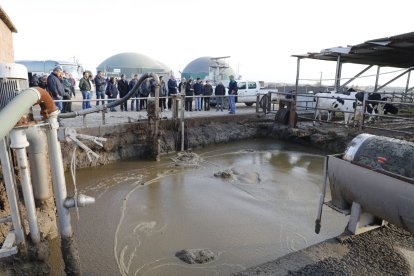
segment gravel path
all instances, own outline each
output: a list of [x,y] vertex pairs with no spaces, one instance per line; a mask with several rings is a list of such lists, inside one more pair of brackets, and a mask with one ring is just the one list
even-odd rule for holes
[[238,273],[232,274],[237,276],[258,275],[414,275],[414,235],[406,231],[399,229],[392,225],[391,225],[355,236],[343,236],[314,245],[300,251],[289,254],[276,260],[265,263]]

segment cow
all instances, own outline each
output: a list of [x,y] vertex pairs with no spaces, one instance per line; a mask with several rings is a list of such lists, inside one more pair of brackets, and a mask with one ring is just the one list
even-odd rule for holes
[[321,120],[322,113],[327,113],[327,122],[332,120],[332,115],[333,103],[336,101],[335,96],[335,91],[330,91],[332,92],[322,92],[324,93],[318,92],[320,93],[315,94],[314,100],[316,104],[315,108],[316,110],[314,118],[313,125],[315,125],[315,119],[316,121],[317,117],[320,122]]
[[362,107],[361,102],[359,102],[356,98],[356,93],[352,92],[348,95],[343,95],[336,97],[334,103],[333,101],[332,107],[336,110],[340,112],[343,112],[344,116],[344,123],[347,128],[348,125],[350,120],[354,118],[354,115],[358,116],[358,115],[362,114]]
[[367,96],[362,92],[358,92],[355,97],[356,97],[358,101],[363,102],[364,98],[365,95],[366,99],[366,111],[369,115],[368,123],[374,122],[378,114],[379,115],[385,115],[389,113],[392,114],[397,114],[398,112],[398,108],[393,105],[389,103],[387,103],[388,99],[388,97],[382,97],[380,93],[375,93],[377,92],[366,94],[369,96]]

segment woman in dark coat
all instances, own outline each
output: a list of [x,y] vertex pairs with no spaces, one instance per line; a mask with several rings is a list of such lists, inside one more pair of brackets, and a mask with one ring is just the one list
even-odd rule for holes
[[[113,77],[111,77],[106,89],[106,95],[107,95],[110,102],[114,102],[117,97],[119,92],[118,93],[117,83],[116,79]],[[116,110],[113,106],[112,108],[111,106],[110,111],[115,112]]]

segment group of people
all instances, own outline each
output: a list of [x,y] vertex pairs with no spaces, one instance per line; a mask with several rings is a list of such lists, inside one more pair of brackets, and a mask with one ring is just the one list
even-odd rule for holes
[[[213,88],[208,79],[205,84],[199,77],[194,82],[191,77],[187,80],[183,79],[180,85],[180,92],[183,86],[186,95],[185,104],[185,111],[193,111],[193,97],[195,100],[195,111],[201,111],[203,107],[203,101],[204,103],[204,111],[210,111],[210,99],[213,94]],[[229,114],[235,114],[236,111],[235,106],[235,97],[237,94],[238,88],[237,83],[234,79],[234,76],[230,76],[230,80],[228,93],[229,97]],[[216,111],[223,111],[224,105],[224,97],[226,93],[226,90],[221,80],[218,85],[214,89],[214,93],[216,100]]]
[[[62,67],[58,66],[59,67],[55,67],[50,75],[44,75],[38,76],[37,74],[33,74],[30,79],[29,84],[31,87],[36,86],[40,87],[48,91],[51,96],[54,100],[70,100],[75,94],[75,80],[70,73],[63,70]],[[63,113],[72,112],[72,102],[68,101],[60,102],[62,101],[54,101],[59,110]]]
[[[213,95],[213,90],[216,101],[216,110],[224,111],[224,97],[226,93],[226,89],[221,81],[214,89],[209,80],[204,81],[198,78],[194,81],[191,77],[187,80],[183,78],[178,85],[174,76],[171,76],[166,84],[162,76],[160,76],[159,106],[161,111],[171,109],[172,105],[172,97],[178,93],[185,95],[185,111],[193,111],[193,101],[195,102],[194,107],[194,111],[210,111],[210,99]],[[89,71],[85,71],[79,82],[79,89],[83,97],[82,109],[86,109],[91,108],[90,100],[95,89],[96,105],[104,105],[106,96],[109,103],[126,96],[138,82],[138,76],[136,73],[129,82],[123,73],[120,78],[112,77],[106,78],[103,72],[98,71],[94,78]],[[62,113],[72,112],[72,103],[58,100],[70,100],[75,94],[75,79],[58,65],[49,76],[41,76],[33,75],[30,81],[30,86],[38,86],[47,90],[55,101],[56,105]],[[129,111],[140,111],[147,108],[147,100],[149,96],[155,96],[155,80],[151,78],[143,81],[138,90],[131,97]],[[237,83],[232,75],[230,76],[229,91],[229,114],[235,114],[235,97],[237,94]],[[128,111],[128,102],[126,101],[120,104],[120,111]],[[116,112],[116,108],[112,106],[109,111]]]

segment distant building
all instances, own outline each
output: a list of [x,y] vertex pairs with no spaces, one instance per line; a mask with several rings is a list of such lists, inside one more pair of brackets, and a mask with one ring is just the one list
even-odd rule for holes
[[1,47],[0,56],[0,63],[12,63],[14,62],[14,58],[13,41],[12,33],[17,33],[17,30],[5,12],[0,5],[0,43]]
[[201,57],[196,59],[192,61],[186,66],[180,76],[187,79],[191,77],[194,79],[198,78],[203,79],[209,78],[214,81],[214,78],[218,80],[228,80],[230,75],[235,75],[234,70],[227,64],[222,60],[230,57],[219,58],[215,58],[207,56]]
[[109,57],[96,67],[97,71],[105,72],[109,76],[119,76],[124,73],[128,78],[132,78],[134,74],[152,73],[156,73],[160,75],[169,75],[172,70],[162,63],[147,56],[137,53],[122,53]]

